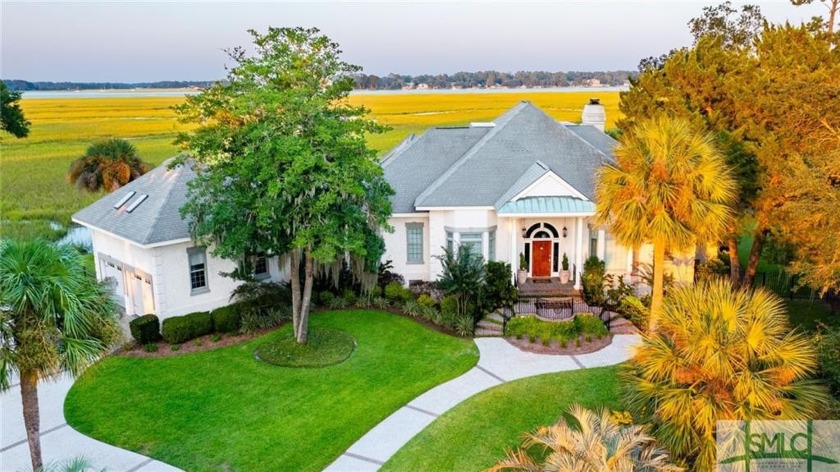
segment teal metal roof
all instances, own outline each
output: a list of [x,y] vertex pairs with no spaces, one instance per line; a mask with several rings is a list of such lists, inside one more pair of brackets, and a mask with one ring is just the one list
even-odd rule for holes
[[570,196],[548,196],[546,197],[529,197],[523,198],[517,201],[510,201],[504,204],[496,213],[500,215],[527,214],[552,214],[575,215],[589,216],[595,213],[595,203]]

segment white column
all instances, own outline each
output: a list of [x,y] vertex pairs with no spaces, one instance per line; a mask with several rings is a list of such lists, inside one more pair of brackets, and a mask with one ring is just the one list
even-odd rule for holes
[[605,261],[605,230],[603,229],[597,229],[597,244],[596,248],[597,256],[600,260]]
[[517,237],[517,230],[518,222],[516,218],[509,218],[509,228],[510,262],[512,270],[511,276],[514,283],[516,282],[516,273],[518,269],[518,264],[519,264],[517,248],[518,244]]
[[626,253],[626,264],[625,268],[626,272],[626,282],[631,283],[629,277],[632,272],[633,268],[633,252],[632,248],[625,248],[627,252]]
[[485,261],[489,260],[489,231],[484,231],[480,234],[482,234],[482,256]]
[[578,291],[581,287],[580,274],[583,269],[583,232],[584,222],[582,217],[576,218],[575,227],[575,266],[574,268],[576,272],[574,275],[575,279],[575,283],[574,288]]

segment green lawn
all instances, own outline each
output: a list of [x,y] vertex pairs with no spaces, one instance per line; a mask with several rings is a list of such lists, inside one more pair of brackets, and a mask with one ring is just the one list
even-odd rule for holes
[[819,299],[812,300],[804,299],[785,300],[791,324],[795,327],[799,327],[806,331],[815,331],[819,323],[826,324],[830,324],[840,322],[840,316],[831,314],[831,307],[825,302]]
[[356,338],[359,346],[348,360],[336,366],[315,369],[285,368],[262,363],[253,357],[256,345],[290,331],[290,326],[248,343],[205,352],[158,359],[110,357],[82,376],[74,385],[64,406],[69,425],[102,441],[136,451],[190,471],[321,470],[381,420],[424,391],[469,370],[477,362],[478,354],[474,342],[444,335],[405,318],[378,311],[361,310],[319,313],[312,317],[311,326],[346,331]]
[[538,376],[508,383],[481,393],[460,404],[436,420],[427,428],[414,438],[383,466],[382,471],[441,471],[445,470],[472,471],[484,470],[505,456],[505,450],[519,446],[523,434],[540,426],[554,423],[570,403],[579,403],[589,408],[603,405],[618,409],[618,365]]

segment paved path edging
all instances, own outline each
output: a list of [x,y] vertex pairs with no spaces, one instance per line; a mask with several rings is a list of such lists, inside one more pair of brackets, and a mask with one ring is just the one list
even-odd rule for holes
[[325,470],[331,472],[355,471],[364,472],[377,470],[409,441],[441,415],[463,401],[480,392],[507,382],[537,375],[618,364],[630,359],[632,347],[640,342],[639,335],[615,335],[611,344],[596,352],[576,355],[546,355],[521,351],[501,338],[476,338],[475,342],[479,349],[480,355],[477,365],[464,374],[432,389],[417,397],[382,421],[355,443]]
[[[44,465],[61,462],[77,457],[83,457],[89,461],[95,470],[105,469],[111,472],[181,472],[178,468],[133,452],[116,447],[91,438],[75,430],[67,424],[64,414],[64,401],[75,379],[67,373],[52,381],[41,381],[38,386],[41,427],[41,443]],[[2,424],[0,431],[0,471],[24,471],[31,470],[28,444],[23,421],[20,387],[14,386],[0,395],[0,417]]]

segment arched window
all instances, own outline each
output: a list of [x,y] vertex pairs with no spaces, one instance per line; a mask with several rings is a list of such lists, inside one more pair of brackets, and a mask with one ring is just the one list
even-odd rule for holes
[[547,239],[551,238],[551,236],[547,231],[541,230],[540,230],[531,237],[534,238],[540,238]]
[[525,235],[526,238],[559,238],[559,233],[556,228],[552,225],[548,223],[536,223],[528,228]]

